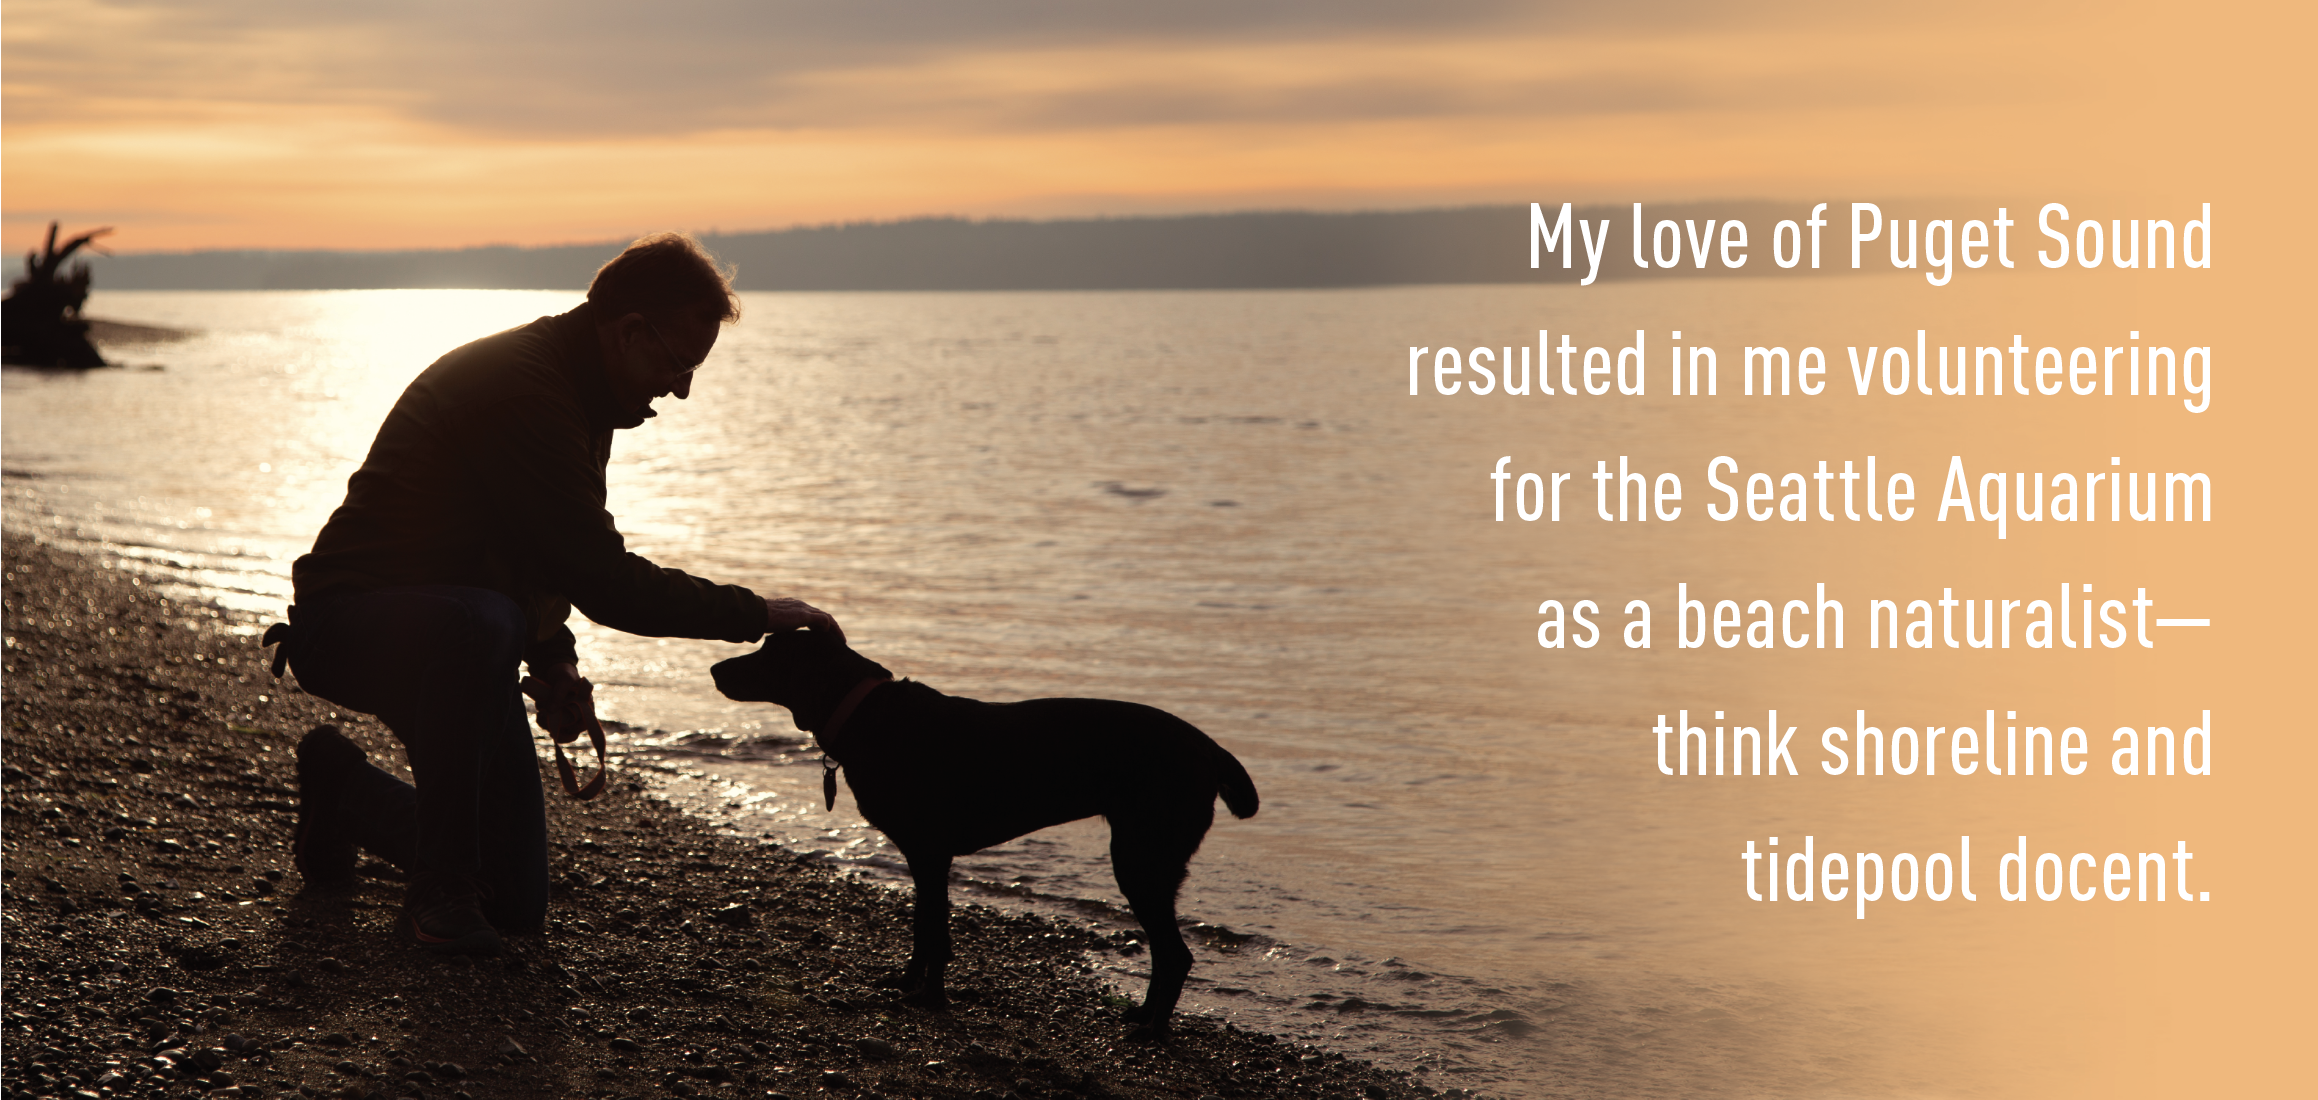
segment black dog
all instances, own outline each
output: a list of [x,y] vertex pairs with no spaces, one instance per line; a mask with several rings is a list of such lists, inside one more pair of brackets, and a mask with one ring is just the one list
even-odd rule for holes
[[715,664],[711,674],[727,698],[782,704],[844,771],[863,815],[892,841],[907,860],[915,886],[914,947],[903,977],[906,1001],[931,1009],[945,1005],[944,970],[952,956],[947,889],[952,859],[1047,827],[1100,814],[1109,821],[1115,879],[1151,941],[1152,974],[1144,1003],[1128,1015],[1147,1034],[1164,1032],[1193,960],[1176,924],[1175,901],[1187,867],[1213,820],[1213,803],[1219,793],[1233,814],[1244,819],[1258,811],[1258,795],[1245,768],[1193,725],[1156,708],[1122,701],[1060,698],[994,703],[950,696],[915,681],[894,681],[888,671],[827,633],[799,630],[772,635],[758,652]]

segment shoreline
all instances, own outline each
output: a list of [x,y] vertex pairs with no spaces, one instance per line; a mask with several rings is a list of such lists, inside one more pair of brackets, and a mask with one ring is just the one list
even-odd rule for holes
[[89,326],[88,335],[92,342],[100,346],[117,346],[174,343],[200,335],[197,331],[164,326],[94,317],[83,317]]
[[[617,773],[603,798],[580,805],[549,788],[553,891],[547,934],[511,938],[509,955],[476,961],[432,957],[396,936],[400,874],[373,860],[344,892],[304,892],[289,859],[294,743],[312,724],[334,720],[387,767],[401,755],[384,728],[271,679],[255,639],[217,632],[215,610],[169,602],[126,573],[11,530],[6,537],[5,903],[7,1096],[63,1096],[104,1083],[112,1096],[601,1097],[689,1096],[1274,1098],[1448,1096],[1396,1072],[1195,1016],[1178,1016],[1173,1041],[1150,1046],[1122,1042],[1127,1026],[1086,960],[1092,952],[1142,959],[1138,941],[958,900],[952,1010],[934,1014],[899,1006],[880,982],[898,974],[908,944],[906,898],[772,845],[722,835]],[[185,1051],[156,1072],[151,1054]]]

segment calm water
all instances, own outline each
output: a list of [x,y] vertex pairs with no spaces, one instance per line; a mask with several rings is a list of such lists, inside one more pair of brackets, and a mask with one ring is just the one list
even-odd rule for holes
[[[1730,896],[1722,839],[1777,831],[1786,811],[1721,790],[1671,799],[1644,751],[1651,713],[1694,703],[1668,661],[1615,646],[1616,605],[1675,580],[1734,582],[1740,559],[1691,528],[1491,523],[1489,468],[1577,470],[1564,509],[1590,514],[1594,459],[1681,460],[1778,440],[1799,413],[1607,399],[1410,399],[1409,344],[1533,344],[1539,327],[1617,348],[1647,325],[1655,355],[1675,325],[1729,346],[1806,317],[1858,315],[1875,288],[1735,282],[1588,289],[1442,288],[1260,293],[753,295],[701,373],[692,398],[616,441],[611,504],[634,549],[665,565],[812,601],[842,617],[854,646],[902,674],[983,699],[1096,694],[1148,702],[1188,717],[1245,760],[1265,798],[1258,818],[1220,821],[1192,870],[1183,912],[1210,925],[1187,1006],[1425,1070],[1432,1084],[1516,1095],[1911,1093],[1919,1071],[1880,1054],[1871,1036],[1911,1022],[1890,992],[1888,942],[1854,937],[1813,945],[1815,968],[1775,964],[1814,930],[1765,925]],[[455,344],[575,304],[565,292],[100,293],[91,314],[198,331],[181,342],[112,349],[131,368],[69,377],[11,370],[4,378],[9,520],[158,573],[242,618],[280,613],[290,561],[309,546],[391,402],[414,373]],[[633,760],[677,771],[672,792],[743,831],[780,838],[879,873],[895,861],[848,805],[821,813],[816,758],[778,710],[721,700],[705,670],[738,646],[629,637],[580,624],[583,664]],[[1001,900],[1116,921],[1071,901],[1113,902],[1098,823],[1080,823],[968,860],[963,869]],[[1613,640],[1582,656],[1537,649],[1535,604],[1554,594],[1601,601]],[[1935,1029],[1911,1033],[1917,1057],[1946,1041]]]

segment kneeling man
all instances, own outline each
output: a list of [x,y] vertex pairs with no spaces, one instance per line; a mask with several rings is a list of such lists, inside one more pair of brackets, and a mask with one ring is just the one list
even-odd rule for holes
[[564,623],[573,605],[595,622],[635,634],[744,641],[802,626],[835,631],[832,617],[796,599],[770,598],[661,567],[629,552],[604,505],[612,434],[655,415],[650,402],[671,394],[681,400],[738,303],[726,276],[692,238],[667,233],[638,241],[597,272],[581,307],[458,347],[425,370],[398,399],[312,551],[295,562],[292,625],[268,633],[307,692],[381,719],[406,749],[414,784],[405,784],[367,762],[361,749],[328,726],[300,743],[296,866],[310,884],[348,879],[359,846],[409,873],[402,925],[418,944],[440,952],[494,953],[502,932],[537,932],[547,907],[548,873],[543,795],[522,693],[537,698],[540,723],[563,742],[596,725],[589,683],[577,673],[573,634]]

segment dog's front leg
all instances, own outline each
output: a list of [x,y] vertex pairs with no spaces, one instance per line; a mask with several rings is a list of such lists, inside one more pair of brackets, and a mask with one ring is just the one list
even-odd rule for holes
[[948,1005],[943,976],[953,953],[949,922],[948,879],[952,861],[949,854],[905,853],[914,883],[913,950],[903,977],[904,1002],[926,1009],[941,1009]]

